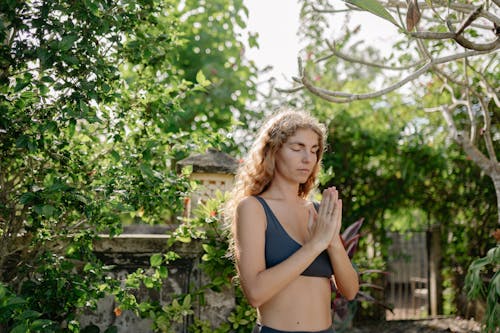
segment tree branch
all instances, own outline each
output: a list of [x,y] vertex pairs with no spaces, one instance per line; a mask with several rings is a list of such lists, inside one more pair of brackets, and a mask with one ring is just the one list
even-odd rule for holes
[[299,91],[305,88],[303,87],[305,86],[301,85],[296,87],[287,89],[283,88],[276,88],[275,87],[276,91],[284,93],[294,93]]
[[[449,2],[445,0],[434,0],[430,6],[427,1],[418,2],[418,7],[421,9],[433,9],[437,7],[443,7],[451,9],[455,11],[463,13],[468,14],[476,9],[476,6],[468,4],[453,2]],[[387,8],[406,8],[407,6],[406,1],[392,0],[388,0],[383,6]],[[478,15],[490,21],[495,23],[497,26],[500,25],[500,18],[491,13],[487,11],[483,11]],[[495,0],[497,2],[499,1]]]
[[332,53],[326,56],[320,58],[314,61],[316,63],[323,61],[335,56],[349,62],[353,63],[357,63],[368,66],[376,68],[392,70],[405,70],[420,66],[424,63],[423,61],[413,64],[407,66],[399,67],[389,66],[373,62],[363,60],[363,59],[356,58],[349,56],[344,53],[340,51],[335,49],[335,44],[325,41]]
[[[432,63],[429,62],[413,73],[400,81],[390,86],[380,90],[371,93],[361,94],[355,94],[340,92],[331,91],[316,87],[312,85],[305,75],[302,79],[302,82],[306,88],[314,94],[318,94],[317,95],[333,102],[350,102],[356,100],[360,100],[369,99],[382,96],[399,88],[409,82],[414,80],[429,70],[430,67],[432,67]],[[337,99],[333,100],[329,98],[333,97],[341,97],[341,99]]]
[[477,123],[474,116],[472,107],[472,103],[470,97],[470,86],[468,77],[467,72],[467,58],[464,58],[463,61],[464,73],[465,77],[465,81],[467,84],[467,86],[465,90],[466,98],[466,106],[470,122],[471,129],[470,136],[470,141],[474,144],[476,144],[477,138]]
[[466,17],[459,27],[456,32],[457,35],[462,33],[472,22],[478,18],[483,9],[483,5],[480,5]]
[[498,163],[496,153],[494,149],[490,131],[491,121],[489,114],[488,106],[484,99],[476,93],[474,94],[478,99],[481,105],[482,112],[484,120],[484,125],[482,129],[482,134],[484,138],[485,143],[490,159],[493,163]]
[[[438,64],[446,63],[452,61],[462,59],[462,58],[484,54],[490,52],[482,51],[466,51],[461,53],[448,56],[431,60],[419,69],[403,79],[392,85],[383,89],[371,93],[357,94],[326,90],[315,86],[310,82],[305,73],[302,75],[301,82],[306,89],[315,95],[331,102],[338,103],[345,103],[357,100],[371,99],[372,98],[381,96],[397,89],[409,82],[414,80],[426,72],[431,68]],[[300,63],[299,67],[301,67]]]

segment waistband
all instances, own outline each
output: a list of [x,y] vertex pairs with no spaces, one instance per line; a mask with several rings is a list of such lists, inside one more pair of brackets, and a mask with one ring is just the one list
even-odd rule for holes
[[274,329],[269,327],[258,324],[254,327],[252,333],[334,333],[334,331],[331,327],[327,329],[318,331],[287,331]]

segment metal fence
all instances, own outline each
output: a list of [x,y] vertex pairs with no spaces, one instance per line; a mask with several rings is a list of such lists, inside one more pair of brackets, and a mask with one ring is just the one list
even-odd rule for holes
[[404,234],[396,233],[390,233],[389,236],[392,240],[392,244],[389,249],[389,255],[388,268],[391,273],[388,277],[388,282],[385,293],[386,297],[386,302],[394,306],[394,312],[387,311],[386,316],[387,320],[418,319],[427,317],[429,312],[429,274],[428,251],[426,232],[409,232]]

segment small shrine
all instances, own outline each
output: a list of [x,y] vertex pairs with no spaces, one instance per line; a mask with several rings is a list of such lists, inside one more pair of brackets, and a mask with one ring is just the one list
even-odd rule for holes
[[209,148],[205,154],[194,154],[178,162],[176,167],[179,173],[185,166],[192,166],[192,172],[189,178],[198,182],[200,186],[193,193],[190,199],[186,201],[184,216],[189,217],[192,208],[209,198],[213,198],[217,190],[223,192],[231,190],[234,182],[234,178],[238,165],[238,161],[233,157],[225,153],[212,148]]

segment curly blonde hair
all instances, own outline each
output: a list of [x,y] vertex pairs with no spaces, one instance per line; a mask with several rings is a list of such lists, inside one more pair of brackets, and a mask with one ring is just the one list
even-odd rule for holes
[[286,110],[278,113],[270,117],[261,128],[256,139],[247,156],[240,165],[236,175],[235,184],[229,200],[226,205],[224,214],[226,219],[226,225],[232,229],[232,225],[234,221],[236,209],[240,201],[244,198],[248,196],[258,195],[264,192],[269,186],[275,174],[275,157],[277,152],[288,139],[295,134],[298,129],[312,129],[318,136],[318,140],[317,161],[310,176],[305,183],[299,185],[298,195],[305,199],[314,187],[320,167],[326,140],[326,128],[313,116],[303,111]]

